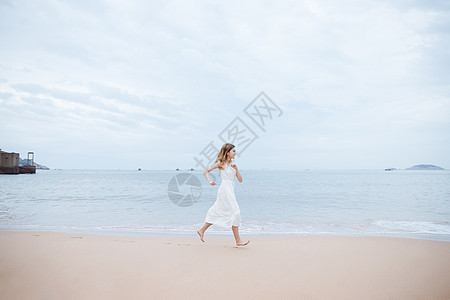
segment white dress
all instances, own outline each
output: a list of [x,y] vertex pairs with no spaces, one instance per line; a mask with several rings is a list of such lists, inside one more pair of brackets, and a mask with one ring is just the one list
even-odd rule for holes
[[236,170],[226,163],[223,170],[219,169],[220,175],[222,179],[221,183],[218,189],[217,198],[214,204],[208,211],[206,215],[205,222],[210,223],[224,227],[239,226],[241,225],[240,209],[236,200],[234,192]]

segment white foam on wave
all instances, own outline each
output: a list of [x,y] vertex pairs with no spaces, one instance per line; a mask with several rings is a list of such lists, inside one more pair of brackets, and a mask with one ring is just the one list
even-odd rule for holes
[[389,233],[403,233],[426,234],[446,234],[450,235],[450,222],[440,222],[418,221],[393,221],[379,220],[374,222],[375,225],[378,226],[380,232]]
[[[255,221],[243,222],[240,228],[240,233],[256,235],[374,235],[381,236],[385,235],[414,236],[426,235],[429,237],[435,236],[439,239],[450,240],[450,222],[444,222],[416,221],[394,220],[375,220],[370,219],[358,222],[288,222],[261,222]],[[89,233],[99,233],[136,234],[140,235],[153,234],[191,234],[201,227],[204,223],[197,223],[195,224],[172,224],[150,225],[133,224],[106,226],[36,225],[14,225],[0,226],[0,229],[9,230],[35,230]],[[232,228],[225,228],[218,226],[212,226],[208,229],[208,233],[220,235],[229,235]]]

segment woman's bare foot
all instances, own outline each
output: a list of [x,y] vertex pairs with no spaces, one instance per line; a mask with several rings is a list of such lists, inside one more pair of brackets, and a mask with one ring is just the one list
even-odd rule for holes
[[250,240],[249,240],[246,242],[244,243],[241,239],[239,242],[236,242],[237,247],[238,246],[247,246],[245,245],[249,244]]
[[202,242],[204,242],[203,236],[204,232],[201,232],[199,229],[197,232],[199,235]]

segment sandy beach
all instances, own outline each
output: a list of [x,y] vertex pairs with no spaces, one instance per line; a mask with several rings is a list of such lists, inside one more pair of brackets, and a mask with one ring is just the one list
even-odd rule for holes
[[450,242],[382,237],[335,237],[313,236],[283,237],[249,237],[251,243],[244,247],[236,247],[231,232],[229,237],[205,237],[205,243],[201,242],[195,231],[192,237],[134,237],[23,231],[0,231],[0,299],[450,299]]

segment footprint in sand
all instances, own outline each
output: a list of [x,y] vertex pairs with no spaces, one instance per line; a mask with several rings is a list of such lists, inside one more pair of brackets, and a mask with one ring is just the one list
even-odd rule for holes
[[[191,246],[191,244],[183,244],[179,243],[181,244],[177,244],[177,246]],[[169,245],[173,245],[172,244],[171,242],[167,242],[163,244]]]
[[78,236],[73,236],[70,238],[75,238],[82,239],[84,237]]

